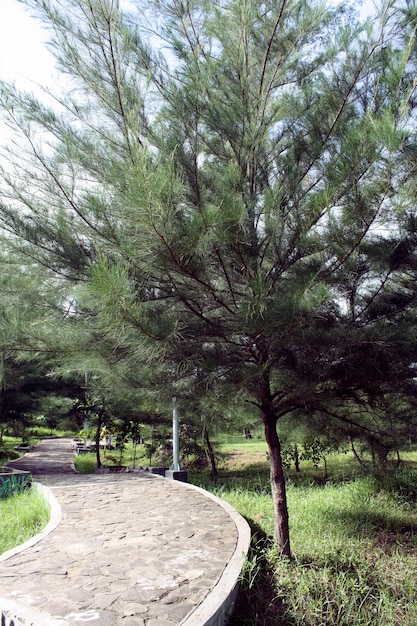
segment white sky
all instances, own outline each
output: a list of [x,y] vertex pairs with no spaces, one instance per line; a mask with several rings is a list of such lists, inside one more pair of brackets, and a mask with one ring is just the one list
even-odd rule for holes
[[[45,47],[44,43],[48,38],[48,34],[44,31],[39,23],[18,0],[0,0],[0,78],[9,81],[13,80],[21,88],[33,89],[33,85],[28,82],[29,78],[36,83],[44,85],[51,82],[54,71],[54,61],[52,56]],[[364,0],[364,13],[368,13],[373,0]],[[129,0],[123,0],[121,4],[129,6]]]
[[[48,38],[48,34],[42,28],[38,21],[30,13],[27,8],[17,0],[0,0],[0,79],[8,81],[15,81],[19,88],[34,90],[33,82],[42,85],[53,82],[54,68],[54,59],[44,45]],[[364,12],[369,13],[366,8],[372,4],[372,0],[364,0]],[[122,4],[129,6],[129,0],[123,0]]]
[[17,0],[0,0],[0,78],[9,81],[15,81],[20,88],[33,89],[33,84],[29,83],[29,79],[42,85],[51,81],[54,70],[54,59],[43,44],[47,39],[47,34],[30,14],[26,8]]

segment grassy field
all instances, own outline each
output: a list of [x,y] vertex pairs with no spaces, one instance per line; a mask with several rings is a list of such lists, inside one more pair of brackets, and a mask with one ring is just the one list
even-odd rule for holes
[[242,577],[242,590],[239,607],[231,626],[417,626],[417,473],[412,464],[416,457],[415,451],[403,455],[408,461],[400,469],[387,471],[379,478],[364,476],[356,461],[348,454],[331,455],[328,459],[329,481],[323,481],[323,469],[304,462],[299,475],[291,474],[288,480],[288,497],[293,557],[292,561],[279,559],[274,548],[273,535],[273,513],[268,478],[268,465],[263,442],[242,439],[221,443],[219,449],[222,459],[218,482],[215,488],[201,475],[191,475],[192,481],[209,489],[228,501],[248,519],[253,531],[252,549]]

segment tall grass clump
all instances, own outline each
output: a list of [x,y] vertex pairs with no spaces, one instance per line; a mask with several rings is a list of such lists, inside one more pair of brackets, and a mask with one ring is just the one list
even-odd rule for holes
[[32,488],[21,491],[21,492],[0,500],[0,554],[10,549],[15,547],[34,536],[44,528],[48,523],[50,514],[49,505],[44,495],[37,488]]
[[78,454],[74,456],[74,465],[77,471],[81,473],[93,473],[95,468],[97,464],[96,457],[95,453],[88,453],[86,454]]
[[290,487],[289,500],[292,529],[294,559],[291,563],[275,559],[275,577],[277,596],[280,601],[284,624],[311,626],[336,624],[342,626],[393,625],[411,626],[416,624],[417,606],[417,534],[417,512],[405,502],[400,503],[396,495],[380,488],[375,479],[365,477],[346,484],[329,484],[322,487],[304,488]]

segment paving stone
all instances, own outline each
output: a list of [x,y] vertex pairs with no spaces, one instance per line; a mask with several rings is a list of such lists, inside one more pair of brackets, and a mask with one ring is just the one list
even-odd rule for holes
[[79,605],[75,603],[68,598],[57,598],[52,600],[47,598],[45,598],[43,602],[36,603],[36,606],[52,615],[59,615],[63,616],[70,612],[75,611],[81,612],[85,611],[87,607]]
[[111,611],[98,611],[94,609],[83,611],[76,611],[65,615],[65,620],[72,626],[79,626],[81,623],[86,622],[100,626],[116,626],[118,619],[118,615]]
[[112,609],[118,612],[122,616],[129,616],[139,615],[143,616],[149,612],[149,606],[146,604],[142,604],[139,602],[130,602],[123,598],[119,598],[117,602],[113,605]]
[[121,618],[120,625],[123,626],[146,626],[146,622],[141,617],[137,616],[124,616]]

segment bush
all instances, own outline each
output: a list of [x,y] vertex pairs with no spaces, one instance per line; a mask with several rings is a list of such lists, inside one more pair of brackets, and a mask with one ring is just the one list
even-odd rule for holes
[[389,470],[385,468],[384,472],[374,474],[374,478],[377,486],[382,490],[398,498],[405,503],[413,503],[417,502],[417,470],[401,464],[399,467]]

